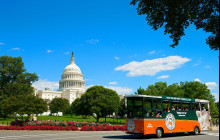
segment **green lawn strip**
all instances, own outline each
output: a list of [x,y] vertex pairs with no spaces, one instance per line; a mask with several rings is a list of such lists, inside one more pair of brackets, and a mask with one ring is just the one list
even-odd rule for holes
[[[62,122],[60,121],[71,122],[71,121],[78,122],[96,122],[96,121],[94,117],[88,117],[85,119],[80,116],[72,116],[74,117],[68,116],[39,116],[38,115],[37,120],[42,120],[49,121],[47,120],[54,121],[58,121]],[[125,123],[125,119],[117,118],[119,119],[113,118],[115,119],[111,118],[107,118],[107,123],[113,124],[116,125],[123,125]],[[6,118],[6,120],[5,120],[2,118],[0,118],[0,122],[1,126],[3,124],[8,124],[6,123],[10,124],[10,122],[15,120],[15,117],[9,117],[11,118]],[[100,123],[104,123],[105,122],[105,118],[100,118],[99,121]],[[20,117],[16,117],[20,120],[22,119]],[[26,119],[24,116],[24,120]]]

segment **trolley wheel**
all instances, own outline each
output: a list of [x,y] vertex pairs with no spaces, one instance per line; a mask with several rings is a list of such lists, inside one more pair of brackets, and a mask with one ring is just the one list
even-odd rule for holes
[[158,138],[162,138],[163,136],[163,129],[161,128],[157,128],[156,133],[156,137]]
[[197,125],[194,129],[194,130],[193,134],[196,135],[198,135],[200,132],[199,127]]

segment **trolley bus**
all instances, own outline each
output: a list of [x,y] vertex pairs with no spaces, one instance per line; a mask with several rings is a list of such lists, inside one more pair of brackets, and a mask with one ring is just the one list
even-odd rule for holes
[[127,111],[127,118],[126,122],[127,128],[127,134],[135,134],[143,136],[143,135],[154,134],[160,139],[164,134],[169,133],[181,133],[188,132],[197,135],[203,130],[209,130],[211,127],[211,120],[209,108],[209,101],[205,100],[176,97],[160,96],[136,95],[125,96],[125,103]]

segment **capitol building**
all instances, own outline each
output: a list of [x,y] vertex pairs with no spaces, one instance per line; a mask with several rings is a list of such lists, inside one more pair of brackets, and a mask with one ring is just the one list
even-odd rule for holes
[[70,62],[70,63],[64,70],[63,74],[61,75],[61,79],[59,82],[59,90],[57,91],[52,91],[48,88],[45,88],[45,90],[36,91],[35,94],[37,96],[45,100],[49,103],[50,102],[55,98],[67,98],[70,104],[77,98],[81,96],[85,91],[85,81],[83,80],[83,76],[80,69],[75,63],[75,59],[72,52],[72,56]]

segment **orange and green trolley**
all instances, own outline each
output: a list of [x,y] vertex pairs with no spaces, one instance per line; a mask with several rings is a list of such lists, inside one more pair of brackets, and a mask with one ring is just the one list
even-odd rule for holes
[[211,120],[209,109],[209,101],[205,100],[176,97],[160,96],[136,95],[130,95],[125,97],[125,103],[127,111],[127,118],[126,122],[127,128],[127,134],[134,134],[144,136],[142,135],[155,134],[159,138],[163,136],[164,134],[169,133],[181,133],[188,132],[197,135],[203,130],[209,130],[211,127],[210,119]]

